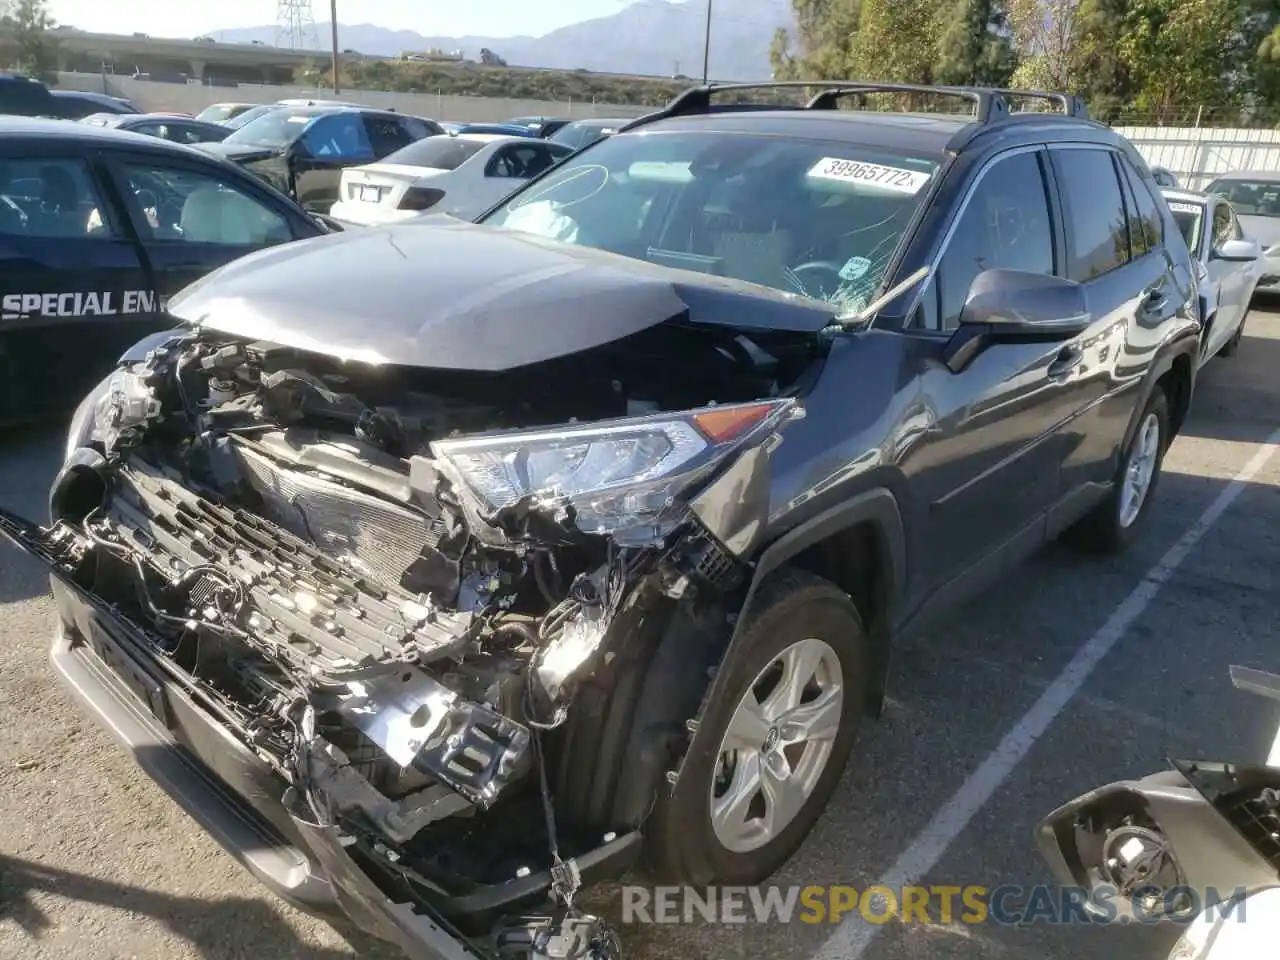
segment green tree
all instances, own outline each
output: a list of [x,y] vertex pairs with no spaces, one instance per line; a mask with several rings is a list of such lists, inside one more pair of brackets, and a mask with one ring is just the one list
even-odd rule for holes
[[1076,50],[1079,0],[1009,0],[1008,19],[1020,60],[1011,82],[1018,88],[1058,91],[1074,91],[1073,68]]
[[1126,33],[1130,11],[1130,0],[1081,0],[1077,13],[1077,34],[1071,70],[1076,92],[1088,100],[1093,116],[1105,122],[1112,122],[1121,110],[1131,102],[1134,93],[1132,73],[1129,60],[1123,53],[1117,39]]
[[1280,26],[1277,26],[1259,42],[1251,67],[1251,92],[1259,119],[1272,123],[1280,122]]
[[1236,16],[1237,27],[1230,34],[1231,48],[1224,68],[1237,102],[1243,108],[1242,112],[1250,121],[1276,124],[1280,119],[1280,0],[1239,0],[1239,9]]
[[1010,38],[1004,8],[995,0],[949,0],[940,10],[942,21],[939,37],[934,79],[940,83],[1006,86],[1017,63],[1017,58]]
[[857,31],[850,50],[850,64],[856,78],[891,82],[931,83],[934,79],[940,29],[936,0],[862,0]]
[[1223,107],[1239,103],[1240,86],[1230,74],[1239,25],[1240,4],[1235,0],[1131,0],[1124,30],[1117,43],[1118,53],[1130,74],[1135,109],[1175,122],[1183,122],[1185,112],[1193,106]]
[[852,54],[860,22],[861,0],[791,0],[797,26],[794,36],[785,30],[777,30],[771,46],[770,55],[775,76],[779,79],[856,79]]
[[46,81],[56,80],[57,60],[57,40],[52,32],[56,24],[48,9],[47,0],[12,0],[6,16],[16,47],[15,68],[25,74]]

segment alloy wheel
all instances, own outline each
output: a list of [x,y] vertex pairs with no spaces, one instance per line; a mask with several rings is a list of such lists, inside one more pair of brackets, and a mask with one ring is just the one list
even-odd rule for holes
[[1123,488],[1120,495],[1120,513],[1119,518],[1121,527],[1128,528],[1135,522],[1142,509],[1151,486],[1158,460],[1160,445],[1160,421],[1155,412],[1147,414],[1140,427],[1132,449],[1123,480]]
[[710,791],[711,820],[717,840],[729,851],[740,854],[756,851],[780,835],[805,806],[829,761],[843,715],[844,697],[841,663],[834,649],[822,639],[809,638],[787,646],[760,671],[734,710],[721,743]]

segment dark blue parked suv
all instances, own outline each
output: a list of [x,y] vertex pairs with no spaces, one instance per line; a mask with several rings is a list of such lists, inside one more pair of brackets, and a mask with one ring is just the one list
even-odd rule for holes
[[[804,105],[717,104],[722,87],[698,88],[563,161],[472,224],[438,217],[278,247],[240,259],[183,291],[168,307],[183,326],[139,345],[77,411],[46,526],[0,517],[8,536],[51,567],[57,607],[52,662],[84,705],[129,744],[150,775],[273,890],[314,912],[340,914],[418,958],[618,956],[604,923],[567,908],[581,884],[617,875],[638,859],[669,883],[762,883],[797,850],[831,796],[866,718],[879,712],[895,647],[1060,533],[1089,549],[1121,549],[1138,533],[1193,393],[1199,330],[1191,259],[1151,174],[1131,146],[1064,95],[829,82]],[[961,103],[969,115],[836,109],[872,93]],[[1018,102],[1049,104],[1057,113],[1012,113]]]

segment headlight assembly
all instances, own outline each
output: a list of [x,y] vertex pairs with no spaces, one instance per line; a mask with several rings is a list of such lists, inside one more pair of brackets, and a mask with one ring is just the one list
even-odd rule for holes
[[523,503],[562,508],[575,527],[585,533],[603,534],[642,527],[661,537],[678,522],[677,495],[714,471],[730,454],[764,438],[782,422],[802,415],[802,409],[791,399],[719,406],[545,430],[508,432],[432,442],[431,449],[442,471],[474,497],[483,516]]
[[115,417],[113,398],[132,398],[135,416],[142,390],[151,395],[137,374],[132,372],[134,365],[146,362],[176,336],[174,330],[153,333],[143,338],[123,353],[115,370],[100,381],[81,401],[71,417],[63,460],[69,460],[77,449],[91,444],[96,440],[114,442],[125,427],[117,424],[118,429],[111,427],[107,421]]

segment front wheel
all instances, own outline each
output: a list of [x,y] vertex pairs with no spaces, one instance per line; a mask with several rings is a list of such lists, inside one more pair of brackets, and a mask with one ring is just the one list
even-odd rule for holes
[[740,641],[721,668],[730,672],[724,694],[707,705],[699,733],[700,752],[686,758],[678,786],[670,796],[661,796],[647,829],[650,865],[661,878],[693,884],[757,885],[779,869],[798,850],[830,799],[856,740],[867,691],[867,647],[861,620],[850,598],[828,581],[798,570],[784,570],[760,589]]

